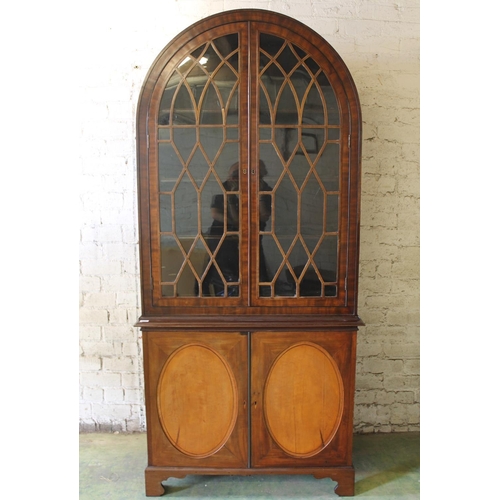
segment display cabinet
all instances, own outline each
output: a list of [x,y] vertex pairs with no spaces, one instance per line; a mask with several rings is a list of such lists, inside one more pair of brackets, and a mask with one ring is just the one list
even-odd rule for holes
[[163,481],[192,474],[310,474],[335,480],[339,495],[354,495],[354,471],[352,463],[353,409],[357,329],[362,323],[357,313],[359,229],[361,116],[357,92],[348,69],[336,51],[319,35],[295,19],[268,11],[245,9],[216,14],[184,30],[161,51],[146,77],[139,101],[137,119],[142,314],[137,324],[142,329],[148,442],[147,496],[164,494]]

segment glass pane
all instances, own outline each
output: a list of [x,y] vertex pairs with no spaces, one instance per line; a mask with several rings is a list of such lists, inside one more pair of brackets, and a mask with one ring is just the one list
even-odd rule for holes
[[292,45],[293,49],[298,55],[298,57],[302,59],[307,56],[307,53],[302,50],[301,48],[293,44]]
[[238,34],[231,34],[226,36],[218,38],[213,41],[213,44],[218,52],[225,58],[235,51],[238,47]]
[[193,100],[193,96],[190,92],[185,85],[182,85],[178,91],[174,101],[173,108],[173,123],[177,125],[191,125],[195,123],[195,113]]
[[223,119],[222,110],[224,106],[220,101],[219,96],[213,85],[209,85],[207,90],[203,98],[201,106],[201,124],[223,124]]
[[295,70],[292,76],[292,80],[293,86],[298,96],[299,102],[302,102],[304,96],[305,96],[306,92],[311,80],[311,76],[305,67],[302,65]]
[[161,140],[170,140],[170,129],[168,128],[159,128],[158,133],[158,139]]
[[231,34],[200,46],[182,60],[167,84],[161,100],[159,114],[158,145],[160,195],[159,200],[161,241],[162,295],[168,297],[199,297],[206,296],[235,297],[240,295],[239,259],[240,201],[238,160],[239,156],[239,65],[238,34]]
[[272,136],[272,128],[260,127],[260,140],[263,141],[271,140]]
[[[228,141],[237,141],[239,138],[239,132],[238,128],[231,127],[227,127],[225,131],[226,131],[226,137]],[[237,117],[234,118],[237,119]]]
[[285,163],[286,163],[295,152],[298,142],[298,129],[294,127],[287,127],[285,128],[275,128],[275,141],[279,148],[280,152]]
[[309,128],[303,128],[302,131],[301,137],[303,148],[308,157],[313,161],[321,150],[323,146],[325,140],[325,136],[324,129],[316,128],[317,129]]
[[338,128],[329,128],[328,131],[328,139],[331,140],[339,140],[340,138],[340,129]]
[[296,278],[298,279],[303,271],[305,265],[307,265],[308,259],[308,254],[304,246],[300,240],[297,240],[294,245],[292,250],[289,256],[288,260],[292,268],[292,270]]
[[175,128],[172,133],[172,143],[176,148],[180,157],[186,162],[189,158],[194,148],[195,148],[197,139],[196,134],[196,127],[191,127]]
[[339,191],[339,159],[340,161],[339,153],[340,151],[339,144],[329,143],[324,150],[320,157],[317,161],[315,169],[326,191]]
[[306,97],[302,119],[302,124],[312,124],[323,125],[325,122],[325,115],[324,108],[320,93],[316,85],[313,85],[310,89]]
[[240,215],[239,170],[239,163],[233,163],[227,170],[227,177],[221,186],[213,175],[203,189],[203,196],[204,204],[210,198],[210,216],[203,215],[204,224],[210,220],[210,226],[205,232],[204,238],[210,253],[216,259],[211,263],[203,285],[204,295],[235,297],[239,295],[239,269],[239,241]]
[[260,124],[271,124],[271,113],[270,108],[271,110],[269,99],[269,95],[267,91],[261,86],[260,90],[259,105],[259,118]]
[[338,232],[339,224],[338,218],[339,214],[339,195],[328,195],[327,198],[326,224],[326,232]]
[[177,287],[177,296],[182,297],[191,297],[198,296],[198,290],[197,281],[190,266],[186,265],[179,275],[179,279]]
[[297,233],[298,195],[293,183],[290,180],[288,176],[285,176],[276,188],[274,212],[275,220],[275,233],[278,235],[293,236]]
[[302,273],[299,285],[299,296],[305,297],[306,296],[322,296],[322,284],[320,280],[316,271],[313,266],[309,266],[301,269]]
[[270,173],[269,184],[273,189],[272,194],[259,189],[259,226],[260,241],[259,264],[259,295],[264,298],[283,297],[320,297],[335,296],[337,292],[336,284],[338,231],[340,146],[338,142],[340,126],[337,100],[332,87],[319,65],[300,47],[287,44],[280,38],[260,35],[261,49],[259,155],[265,162]]
[[158,145],[159,181],[159,185],[160,191],[167,192],[172,191],[172,190],[180,175],[183,169],[182,162],[171,144],[167,143],[161,143]]
[[213,161],[219,152],[223,144],[224,140],[224,129],[221,127],[202,127],[199,132],[200,138],[200,142],[204,152],[208,157],[209,161]]
[[188,165],[188,171],[196,187],[200,187],[209,172],[209,165],[208,165],[205,157],[198,147],[196,151],[191,159]]
[[278,180],[284,169],[283,161],[278,154],[274,143],[261,143],[260,148],[260,159],[264,162],[266,166],[268,183],[273,187]]
[[[212,173],[202,188],[201,197],[201,213],[202,229],[205,233],[210,230],[210,227],[216,218],[216,214],[214,212],[214,207],[218,205],[222,207],[222,213],[223,211],[223,188]],[[217,200],[222,200],[221,202],[217,202]],[[222,216],[219,220],[223,220]]]
[[317,75],[316,74],[320,68],[320,66],[310,57],[308,57],[305,61],[305,63],[312,73],[313,75]]
[[162,282],[171,283],[175,282],[183,261],[182,253],[176,240],[173,236],[166,235],[162,235],[160,239],[161,265],[161,278]]
[[295,96],[289,84],[285,84],[283,91],[279,97],[276,114],[275,123],[278,124],[298,124],[298,115],[297,104],[295,100]]
[[216,50],[215,45],[209,44],[206,50],[201,58],[199,63],[208,74],[212,74],[215,72],[222,62],[220,53]]
[[166,86],[161,99],[159,113],[159,125],[170,125],[170,120],[171,108],[174,96],[181,78],[177,73],[174,73],[172,77],[169,80]]
[[295,67],[299,62],[295,54],[291,50],[288,43],[278,56],[276,60],[286,74],[290,74]]
[[226,142],[215,163],[214,167],[215,173],[219,180],[221,184],[229,178],[231,166],[238,160],[239,156],[239,143],[235,142],[229,143]]
[[213,77],[214,85],[221,97],[222,108],[228,107],[227,106],[235,88],[237,80],[237,74],[225,63],[215,74]]
[[259,211],[260,231],[267,231],[271,230],[271,223],[268,224],[270,218],[272,213],[272,195],[262,195],[262,193],[259,197]]
[[332,283],[336,282],[336,274],[337,250],[338,236],[325,236],[318,249],[314,257],[314,261],[320,273],[322,279],[326,282]]
[[178,68],[181,74],[185,74],[191,70],[193,66],[197,64],[197,60],[205,48],[205,45],[202,45],[195,50],[187,57],[180,63]]
[[174,191],[174,213],[175,225],[174,232],[180,237],[185,237],[189,236],[193,237],[197,236],[199,231],[198,224],[198,195],[196,190],[188,175],[185,173]]
[[171,195],[160,195],[160,232],[172,232],[172,199]]
[[[296,235],[284,234],[282,235],[276,235],[277,243],[279,248],[283,254],[284,255],[288,252],[292,244],[295,240],[296,239]],[[276,267],[282,263],[278,262]]]
[[260,33],[260,46],[265,52],[271,56],[276,56],[276,55],[284,44],[284,40],[276,36],[265,33]]
[[319,238],[323,234],[324,228],[324,192],[314,176],[311,176],[305,185],[302,193],[301,194],[301,208],[300,221],[301,219],[300,231],[303,236]]
[[204,290],[212,295],[221,297],[226,296],[239,296],[239,286],[237,286],[240,280],[239,275],[239,239],[238,235],[223,235],[224,229],[224,222],[218,224],[214,223],[205,239],[210,249],[210,253],[215,257],[215,262],[212,262],[203,284]]
[[293,159],[289,167],[289,170],[297,185],[299,189],[300,188],[310,171],[310,166],[305,156],[301,155],[296,155]]
[[337,99],[330,83],[323,72],[318,76],[318,82],[325,99],[328,117],[328,125],[339,125],[340,121],[338,105]]
[[[238,125],[239,123],[238,102],[239,90],[237,86],[230,96],[229,101],[226,107],[226,125]],[[238,134],[237,136],[238,128],[227,128],[228,139],[238,139]],[[232,136],[228,135],[232,132]],[[236,134],[233,134],[235,130]]]

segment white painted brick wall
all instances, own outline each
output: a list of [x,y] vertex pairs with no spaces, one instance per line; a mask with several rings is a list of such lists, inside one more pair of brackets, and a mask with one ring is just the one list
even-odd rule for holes
[[81,61],[81,90],[83,101],[80,129],[81,141],[80,203],[81,207],[80,256],[80,426],[83,431],[144,431],[145,423],[140,332],[133,325],[139,314],[139,282],[135,134],[135,112],[141,85],[149,68],[160,51],[180,31],[202,18],[221,11],[239,8],[259,8],[277,11],[302,21],[327,39],[342,57],[351,71],[359,92],[363,114],[363,162],[360,283],[359,312],[367,325],[359,331],[356,393],[355,430],[359,432],[411,431],[419,427],[419,0],[347,0],[340,2],[329,0],[237,0],[146,0],[138,7],[110,1],[100,4],[98,16],[88,16],[91,25]]

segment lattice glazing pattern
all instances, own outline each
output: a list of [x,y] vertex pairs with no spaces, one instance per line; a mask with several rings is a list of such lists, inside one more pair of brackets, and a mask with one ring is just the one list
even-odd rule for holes
[[297,46],[273,35],[262,33],[260,37],[259,84],[259,149],[260,165],[259,212],[260,216],[259,241],[259,297],[319,297],[336,296],[339,228],[339,196],[340,133],[341,127],[337,100],[331,83],[313,58]]
[[162,297],[198,297],[205,296],[236,297],[240,296],[240,258],[238,241],[240,236],[240,189],[237,164],[239,156],[239,113],[238,104],[240,84],[238,34],[232,34],[209,41],[190,53],[174,70],[167,83],[161,100],[158,121],[158,144],[161,274]]
[[[341,122],[337,100],[331,83],[316,61],[301,48],[276,36],[261,33],[259,38],[258,121],[257,138],[259,162],[258,169],[259,181],[255,199],[258,203],[255,233],[258,237],[257,269],[254,274],[260,298],[297,297],[332,297],[337,295],[339,230]],[[168,79],[160,104],[158,119],[158,143],[161,274],[162,297],[241,297],[240,209],[242,193],[239,178],[240,141],[246,141],[239,131],[240,57],[238,34],[218,38],[199,47],[180,62]]]

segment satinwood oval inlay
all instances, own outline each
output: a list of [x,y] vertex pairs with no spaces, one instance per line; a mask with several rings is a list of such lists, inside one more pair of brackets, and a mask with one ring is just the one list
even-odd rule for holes
[[283,352],[276,360],[271,368],[265,385],[264,402],[264,412],[269,432],[279,447],[288,454],[295,457],[308,457],[316,455],[331,442],[339,426],[343,411],[344,391],[341,376],[337,365],[329,353],[320,346],[313,343],[306,342],[294,345]]
[[188,344],[175,351],[168,359],[159,378],[157,399],[160,422],[170,442],[181,452],[191,457],[200,458],[210,456],[223,447],[233,430],[237,416],[237,389],[235,379],[231,369],[227,363],[216,351],[205,345],[199,344]]

